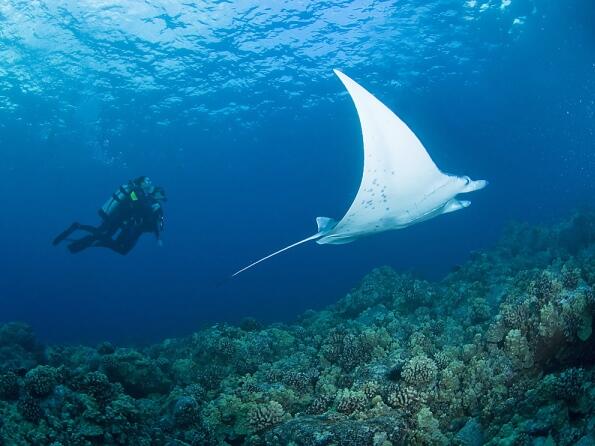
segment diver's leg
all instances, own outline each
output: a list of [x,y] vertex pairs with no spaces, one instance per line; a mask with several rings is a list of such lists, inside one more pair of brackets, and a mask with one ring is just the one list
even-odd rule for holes
[[63,241],[68,237],[75,231],[78,230],[81,225],[79,223],[75,222],[65,230],[61,233],[53,240],[52,244],[55,246],[62,242]]
[[102,247],[110,249],[122,255],[128,254],[136,244],[142,232],[138,228],[131,226],[126,226],[122,228],[115,239],[110,236],[118,230],[110,230],[102,225],[98,228],[90,227],[92,234],[81,239],[73,242],[67,248],[73,253],[79,252],[89,247]]
[[[106,231],[102,232],[103,236],[98,239],[94,246],[106,248],[114,251],[119,253],[120,249],[118,241],[117,241],[128,228],[125,226],[119,228],[115,228],[115,230]],[[117,237],[114,240],[113,236],[118,233]],[[108,227],[105,224],[101,227]]]
[[97,247],[107,247],[113,249],[115,242],[109,235],[101,231],[101,227],[97,228],[90,226],[85,227],[80,229],[84,229],[92,233],[78,240],[72,242],[67,246],[71,253],[77,253],[92,246]]
[[113,251],[122,255],[127,255],[134,246],[136,244],[136,240],[132,240],[128,238],[123,238],[119,237],[115,240],[111,239],[104,239],[97,242],[94,246],[107,248],[113,250]]
[[97,240],[96,236],[91,234],[84,237],[78,240],[76,240],[68,244],[67,248],[72,254],[78,253],[94,245]]
[[101,231],[101,227],[97,227],[89,225],[85,225],[79,224],[78,229],[88,232],[94,235],[96,235],[100,233]]
[[97,228],[98,231],[110,237],[112,237],[118,230],[122,226],[122,222],[118,220],[113,219],[102,219],[101,224]]
[[125,238],[127,239],[121,240],[118,244],[118,252],[123,255],[127,255],[135,246],[138,241],[140,234],[129,237]]
[[102,247],[110,249],[116,251],[116,242],[113,240],[109,238],[105,238],[97,241],[94,246],[97,247]]
[[133,249],[141,235],[142,235],[142,231],[136,227],[133,226],[124,228],[113,241],[112,249],[122,255],[126,255]]

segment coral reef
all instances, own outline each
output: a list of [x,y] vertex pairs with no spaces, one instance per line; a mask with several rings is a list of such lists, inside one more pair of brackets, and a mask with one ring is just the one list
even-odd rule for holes
[[122,348],[105,342],[97,346],[40,346],[30,327],[19,323],[0,325],[0,445],[104,445],[231,446],[292,445],[296,446],[499,445],[595,445],[595,341],[592,330],[595,307],[595,215],[586,212],[554,226],[511,225],[502,241],[489,252],[474,253],[469,261],[435,284],[382,267],[370,272],[351,293],[327,309],[306,312],[293,324],[264,326],[249,318],[238,326],[216,325],[181,339],[170,339],[151,346]]

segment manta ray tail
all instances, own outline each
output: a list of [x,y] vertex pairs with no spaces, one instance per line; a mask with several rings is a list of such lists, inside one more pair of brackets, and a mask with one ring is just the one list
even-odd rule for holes
[[286,247],[275,252],[261,259],[254,262],[238,271],[231,275],[232,278],[260,263],[270,258],[304,243],[318,239],[326,235],[337,225],[336,221],[330,218],[326,217],[318,217],[316,220],[318,228],[318,232],[311,236]]
[[245,271],[262,262],[283,252],[293,248],[304,243],[320,238],[323,234],[320,232],[303,240],[297,242],[284,248],[277,251],[261,259],[254,262],[238,271],[234,273],[231,277],[234,277]]

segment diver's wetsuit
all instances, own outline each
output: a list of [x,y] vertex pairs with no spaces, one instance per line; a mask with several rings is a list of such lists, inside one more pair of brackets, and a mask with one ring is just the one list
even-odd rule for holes
[[141,180],[135,180],[121,187],[113,195],[99,212],[103,222],[97,227],[74,223],[54,240],[53,244],[57,245],[78,229],[90,233],[78,240],[72,240],[67,247],[71,253],[78,253],[90,247],[105,247],[123,255],[131,251],[143,233],[153,232],[159,241],[163,226],[164,216],[161,204],[165,199],[162,189],[158,189],[161,199],[156,198],[155,188],[142,187]]

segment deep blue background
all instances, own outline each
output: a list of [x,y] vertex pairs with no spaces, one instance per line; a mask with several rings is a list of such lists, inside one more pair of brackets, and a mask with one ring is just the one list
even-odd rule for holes
[[[179,58],[185,69],[164,68],[160,73],[162,89],[134,89],[127,81],[140,73],[113,74],[83,65],[71,70],[64,59],[56,61],[61,41],[31,47],[17,32],[0,31],[0,51],[16,51],[23,58],[1,61],[0,105],[4,96],[14,106],[0,106],[0,187],[3,209],[0,218],[1,271],[0,321],[25,320],[47,341],[92,342],[108,339],[118,342],[145,342],[190,332],[205,324],[253,316],[264,321],[290,320],[306,308],[320,308],[341,298],[370,268],[386,264],[435,280],[476,251],[494,244],[506,223],[515,220],[535,222],[554,221],[580,207],[594,205],[594,167],[595,29],[592,1],[534,2],[515,0],[508,7],[494,1],[489,11],[475,13],[478,25],[458,31],[454,56],[446,51],[441,36],[465,21],[461,2],[434,2],[428,17],[419,12],[423,34],[407,24],[407,46],[390,47],[400,10],[385,9],[388,2],[371,2],[366,14],[393,14],[397,19],[377,29],[361,27],[364,34],[372,32],[370,48],[353,43],[352,60],[339,53],[301,60],[304,65],[284,64],[274,45],[259,50],[258,60],[283,65],[270,73],[231,64],[222,76],[224,61],[212,58],[208,69],[183,62],[193,51],[168,52],[162,60]],[[471,195],[472,207],[417,226],[342,246],[303,245],[219,287],[217,282],[249,262],[315,232],[315,216],[341,217],[357,189],[361,173],[361,135],[355,108],[330,69],[336,66],[358,81],[396,112],[413,128],[443,171],[490,180],[489,188]],[[52,238],[74,220],[98,223],[97,209],[119,184],[144,173],[168,190],[167,226],[162,249],[148,236],[125,258],[104,250],[89,250],[75,257],[49,244]],[[60,24],[89,48],[115,50],[123,61],[139,59],[160,49],[115,38],[111,44],[81,29],[80,23],[61,9]],[[240,51],[215,40],[204,45],[215,53]],[[183,94],[198,80],[211,87],[197,96]],[[314,3],[301,19],[313,26],[320,20]],[[282,19],[270,29],[292,29],[296,23]],[[19,21],[0,8],[0,19],[6,23]],[[263,43],[281,38],[263,33]],[[510,25],[517,13],[524,23]],[[436,9],[446,13],[433,23]],[[225,88],[224,79],[240,86]],[[426,43],[429,35],[439,43]]]

